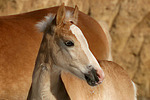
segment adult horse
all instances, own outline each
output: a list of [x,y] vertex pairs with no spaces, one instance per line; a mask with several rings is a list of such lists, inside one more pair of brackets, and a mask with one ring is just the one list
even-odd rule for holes
[[[0,70],[0,90],[1,88],[0,94],[0,98],[6,100],[4,99],[15,100],[22,100],[26,99],[28,91],[30,86],[32,73],[35,60],[41,40],[42,37],[34,27],[36,23],[43,19],[43,17],[50,13],[56,14],[58,7],[52,7],[54,8],[45,9],[17,15],[7,16],[0,17]],[[97,59],[109,59],[110,55],[110,51],[108,39],[106,35],[100,26],[95,20],[79,11],[78,20],[78,27],[81,29],[85,36],[89,44],[89,46],[92,52]],[[73,8],[67,7],[65,8],[68,10],[73,11]],[[67,79],[65,74],[63,74],[64,80]],[[70,77],[76,78],[69,74],[69,78]]]

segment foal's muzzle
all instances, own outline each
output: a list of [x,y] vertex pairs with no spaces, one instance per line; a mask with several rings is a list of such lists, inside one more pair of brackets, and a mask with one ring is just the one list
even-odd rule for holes
[[103,70],[98,71],[93,68],[92,69],[92,70],[87,73],[89,74],[85,74],[85,78],[87,82],[90,86],[95,86],[102,83],[104,78],[104,74]]

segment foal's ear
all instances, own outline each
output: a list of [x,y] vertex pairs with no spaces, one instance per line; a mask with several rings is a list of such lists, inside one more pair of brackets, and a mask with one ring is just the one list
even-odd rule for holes
[[75,9],[73,13],[73,17],[76,24],[78,20],[78,15],[79,11],[77,6],[76,4]]
[[59,25],[63,23],[63,21],[65,18],[66,10],[65,12],[64,2],[58,9],[56,16],[56,25]]

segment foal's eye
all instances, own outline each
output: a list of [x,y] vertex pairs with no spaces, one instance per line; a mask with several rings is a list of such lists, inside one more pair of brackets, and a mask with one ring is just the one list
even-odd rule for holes
[[65,45],[69,47],[74,46],[74,45],[73,41],[68,41],[70,40],[66,41],[65,40]]

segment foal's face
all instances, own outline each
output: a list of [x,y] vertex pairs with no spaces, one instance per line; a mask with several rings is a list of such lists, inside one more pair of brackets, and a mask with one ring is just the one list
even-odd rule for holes
[[[55,40],[54,38],[54,40],[57,46],[54,47],[58,49],[53,49],[56,50],[54,54],[55,54],[55,56],[58,66],[61,66],[61,68],[65,69],[71,72],[79,77],[84,78],[84,74],[82,73],[88,73],[88,71],[92,69],[92,64],[91,59],[92,58],[90,50],[89,50],[87,42],[81,31],[76,25],[72,24],[65,24],[56,30]],[[91,58],[89,58],[90,55]]]
[[55,58],[55,62],[57,66],[61,67],[62,69],[66,70],[83,79],[86,79],[89,84],[93,86],[102,82],[103,80],[104,74],[98,63],[96,59],[92,53],[89,49],[89,47],[87,41],[82,32],[80,28],[70,22],[67,22],[58,27],[56,25],[54,40],[57,46],[54,46],[55,53],[53,53]]
[[54,26],[51,29],[52,32],[51,37],[53,37],[52,44],[53,44],[51,48],[52,52],[52,58],[54,61],[55,65],[62,69],[66,70],[79,77],[86,80],[87,81],[89,85],[94,86],[102,82],[104,78],[104,73],[93,54],[92,53],[89,49],[89,47],[87,41],[84,36],[80,28],[76,25],[78,16],[78,10],[76,6],[74,13],[70,13],[73,15],[70,15],[71,17],[67,19],[66,17],[65,10],[64,6],[62,4],[58,10],[57,15],[56,13],[56,18],[54,19],[56,24],[50,26]]

